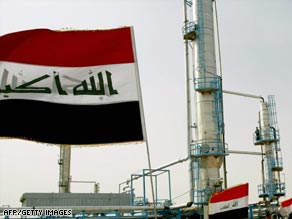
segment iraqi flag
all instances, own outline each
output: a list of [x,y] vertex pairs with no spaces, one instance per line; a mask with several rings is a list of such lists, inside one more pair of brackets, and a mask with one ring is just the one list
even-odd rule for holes
[[220,192],[216,193],[210,198],[209,205],[209,218],[212,219],[220,219],[235,218],[237,219],[248,218],[248,183],[244,184],[229,188]]
[[47,29],[35,29],[16,32],[0,36],[0,110],[1,118],[0,137],[19,138],[52,144],[87,145],[144,141],[144,127],[138,69],[136,60],[133,31],[132,26],[105,30],[55,31]]
[[280,212],[281,215],[284,216],[289,216],[289,219],[291,215],[292,217],[292,198],[291,198],[287,200],[286,200],[281,203]]

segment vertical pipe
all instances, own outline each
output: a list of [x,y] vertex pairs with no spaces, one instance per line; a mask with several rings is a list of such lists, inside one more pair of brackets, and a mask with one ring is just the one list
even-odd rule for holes
[[71,151],[71,146],[69,145],[60,145],[60,150],[59,169],[59,193],[69,193],[70,191],[70,169]]
[[134,197],[133,184],[133,179],[134,181],[133,176],[134,175],[131,175],[130,188],[130,206],[134,206]]
[[[190,80],[189,61],[189,44],[187,39],[185,39],[185,51],[186,79],[186,86],[187,106],[187,141],[188,155],[189,159],[191,156],[191,128],[192,124],[191,115],[191,109],[190,86]],[[190,201],[194,202],[193,191],[195,186],[193,178],[194,178],[193,172],[192,169],[192,162],[194,162],[190,159],[189,166],[190,186],[190,190],[189,198],[190,196]],[[186,27],[188,23],[187,8],[187,0],[184,0],[184,21],[185,27]]]
[[220,38],[219,29],[218,18],[217,11],[217,7],[216,0],[214,0],[215,15],[216,19],[217,35],[218,52],[219,64],[220,72],[220,76],[222,79],[222,68],[221,53]]
[[154,202],[157,206],[158,198],[158,186],[157,175],[153,176],[155,177],[155,198]]
[[169,188],[169,199],[172,203],[172,199],[171,188],[171,183],[170,172],[169,170],[167,171],[168,173]]
[[261,160],[262,175],[262,189],[264,194],[263,197],[263,201],[266,201],[265,193],[266,193],[265,178],[264,163],[264,157],[263,150],[263,146],[261,145],[262,161]]
[[[143,204],[145,207],[146,203],[146,188],[145,175],[145,171],[143,168]],[[153,194],[153,204],[155,202],[154,197],[154,191]],[[152,176],[151,179],[152,181]],[[151,169],[150,171],[152,171]]]
[[[220,71],[220,75],[221,81],[223,77],[221,55],[220,37],[219,30],[219,24],[218,20],[217,7],[216,0],[212,1],[214,2],[215,13],[216,21],[217,37],[218,51],[219,65]],[[223,162],[224,180],[224,188],[226,189],[228,185],[227,178],[227,171],[226,162],[226,158],[224,155]],[[222,101],[222,118],[224,122],[224,116],[223,99]],[[225,145],[225,130],[222,135],[223,145]],[[223,87],[221,82],[221,93],[223,93]],[[225,153],[225,150],[224,151]]]

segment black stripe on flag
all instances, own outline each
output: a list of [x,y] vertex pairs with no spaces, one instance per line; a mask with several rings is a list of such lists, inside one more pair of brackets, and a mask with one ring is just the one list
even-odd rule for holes
[[4,100],[0,101],[1,117],[0,136],[4,137],[21,138],[47,143],[58,144],[85,145],[83,144],[99,144],[116,143],[138,141],[143,141],[143,135],[139,104],[138,101],[101,105],[74,105],[51,103],[42,101],[24,100]]
[[248,207],[244,207],[244,208],[237,209],[223,212],[218,213],[210,215],[209,214],[209,219],[243,219],[248,218]]

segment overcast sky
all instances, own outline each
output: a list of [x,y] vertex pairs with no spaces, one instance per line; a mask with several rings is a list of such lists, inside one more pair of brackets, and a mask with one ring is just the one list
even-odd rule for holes
[[[22,30],[38,28],[60,29],[64,28],[83,29],[100,29],[133,26],[134,30],[145,117],[152,167],[155,168],[187,156],[186,126],[185,59],[184,42],[182,36],[182,28],[184,20],[183,0],[0,0],[0,35]],[[280,144],[282,151],[286,184],[286,198],[292,198],[292,47],[292,0],[221,0],[217,2],[222,56],[223,78],[223,89],[262,96],[266,99],[268,95],[275,95],[279,127],[281,139]],[[58,169],[59,147],[20,140],[2,140],[0,143],[0,205],[20,206],[20,196],[26,192],[58,192]],[[72,180],[96,181],[100,183],[100,192],[118,192],[119,184],[129,178],[134,173],[148,167],[145,144],[118,146],[107,146],[91,148],[72,148],[71,169]],[[226,131],[226,141],[230,150],[261,151],[258,147],[254,146],[252,136],[258,121],[259,100],[224,94],[224,112]],[[261,156],[230,154],[227,158],[228,186],[249,182],[250,202],[257,202],[257,185],[261,183]],[[188,162],[170,167],[173,203],[179,204],[189,201],[189,172]],[[71,192],[93,192],[93,185],[72,183]],[[160,176],[159,198],[168,198],[167,177]],[[141,191],[142,183],[137,181],[137,196],[142,195]]]

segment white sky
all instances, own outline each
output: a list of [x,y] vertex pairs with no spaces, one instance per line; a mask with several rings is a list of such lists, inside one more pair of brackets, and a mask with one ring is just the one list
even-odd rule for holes
[[[151,156],[152,167],[155,168],[187,156],[186,133],[185,57],[182,29],[184,19],[183,10],[183,0],[0,0],[0,35],[25,29],[42,28],[59,29],[63,28],[84,29],[98,29],[134,26],[136,46],[143,98],[147,132]],[[221,0],[217,2],[222,56],[224,90],[228,90],[264,96],[275,95],[280,133],[286,183],[286,198],[292,198],[292,85],[292,2],[288,0]],[[26,192],[58,192],[58,166],[59,148],[21,140],[0,140],[0,205],[20,206],[20,196]],[[96,181],[100,183],[100,192],[118,192],[118,184],[129,178],[131,174],[148,167],[145,144],[140,145],[112,146],[89,148],[73,148],[71,160],[71,174],[73,180]],[[259,106],[258,100],[224,94],[224,102],[226,133],[226,140],[230,150],[261,151],[258,147],[253,146],[252,134],[257,125]],[[261,158],[257,156],[232,154],[227,157],[228,186],[250,182],[250,202],[257,202],[257,185],[261,183]],[[188,163],[183,163],[170,168],[173,201],[177,204],[188,202],[189,179]],[[72,184],[71,192],[93,192],[93,186],[86,184]],[[166,176],[157,179],[162,183],[158,191],[161,198],[167,198]],[[141,188],[141,182],[134,183]]]

